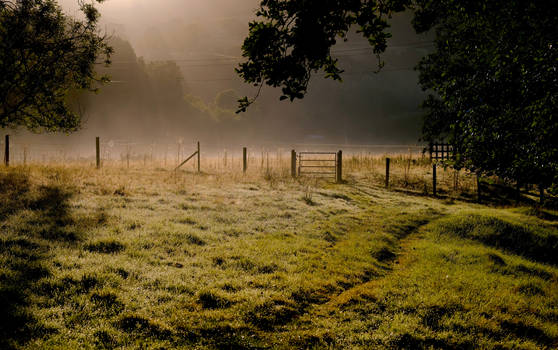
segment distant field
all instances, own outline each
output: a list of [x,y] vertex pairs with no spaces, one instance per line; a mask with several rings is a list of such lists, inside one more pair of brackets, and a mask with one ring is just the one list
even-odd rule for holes
[[402,156],[394,161],[391,190],[383,188],[383,158],[347,157],[344,185],[313,179],[291,180],[287,160],[277,157],[275,167],[259,159],[247,174],[224,167],[222,160],[205,161],[200,175],[189,171],[172,172],[163,167],[134,164],[129,168],[113,165],[96,171],[91,165],[33,166],[0,169],[0,348],[53,349],[116,348],[280,349],[285,348],[522,348],[558,348],[558,211],[520,206],[482,205],[473,203],[476,179],[462,173],[456,189],[454,171],[440,171],[440,199],[429,197],[431,186],[427,162]]

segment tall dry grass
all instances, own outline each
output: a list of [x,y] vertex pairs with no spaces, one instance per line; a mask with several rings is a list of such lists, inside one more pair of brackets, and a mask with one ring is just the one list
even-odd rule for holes
[[[431,194],[433,189],[432,163],[428,157],[423,154],[410,152],[389,154],[355,153],[344,154],[343,163],[343,179],[348,183],[364,182],[369,185],[381,187],[385,186],[386,170],[386,158],[390,158],[390,175],[389,188],[393,190],[408,191],[420,194]],[[256,181],[267,182],[273,187],[282,182],[291,181],[291,152],[277,148],[277,150],[256,150],[248,152],[246,173],[243,172],[243,161],[241,152],[224,151],[207,155],[202,152],[201,161],[201,172],[204,176],[195,181],[239,182]],[[116,174],[120,171],[131,176],[135,172],[146,170],[155,170],[165,174],[175,181],[183,181],[185,176],[189,176],[197,172],[197,157],[193,158],[179,169],[175,169],[182,159],[176,155],[149,154],[145,153],[118,157],[105,155],[102,159],[102,167],[106,173]],[[439,163],[437,170],[437,193],[455,197],[464,196],[474,196],[477,190],[476,176],[466,171],[458,171]],[[55,167],[87,172],[94,169],[96,161],[92,158],[51,158],[45,159],[29,159],[25,165],[49,168]],[[335,181],[334,176],[326,176],[318,178],[302,176],[296,180],[302,183],[317,181]],[[188,156],[181,152],[180,157]]]

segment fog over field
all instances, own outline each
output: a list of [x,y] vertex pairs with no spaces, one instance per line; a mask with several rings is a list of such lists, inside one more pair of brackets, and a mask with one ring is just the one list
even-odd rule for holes
[[558,349],[558,65],[558,1],[208,0],[0,0],[0,228],[0,349],[166,349]]
[[[377,61],[366,41],[356,34],[351,35],[348,42],[339,44],[334,48],[344,70],[343,83],[324,79],[322,74],[313,76],[306,99],[292,103],[279,101],[279,90],[265,88],[256,105],[244,114],[236,115],[237,99],[243,96],[254,96],[255,88],[242,82],[233,69],[242,61],[241,45],[248,32],[248,22],[255,17],[258,0],[236,1],[213,0],[209,1],[152,1],[110,0],[99,6],[102,16],[102,27],[110,36],[115,52],[112,65],[107,69],[99,64],[99,72],[110,74],[113,83],[101,87],[100,94],[81,94],[78,105],[84,114],[83,130],[70,136],[56,137],[57,142],[77,142],[85,137],[100,136],[105,140],[164,140],[175,143],[178,138],[225,146],[230,144],[303,143],[368,144],[415,144],[420,137],[421,113],[419,106],[425,96],[417,84],[417,74],[413,69],[417,62],[432,47],[428,38],[416,35],[410,25],[410,15],[396,16],[393,20],[391,47],[383,57],[387,63],[382,72],[376,74]],[[79,15],[76,0],[60,1],[66,13]],[[44,139],[47,143],[54,138],[50,135],[34,136],[32,140]]]

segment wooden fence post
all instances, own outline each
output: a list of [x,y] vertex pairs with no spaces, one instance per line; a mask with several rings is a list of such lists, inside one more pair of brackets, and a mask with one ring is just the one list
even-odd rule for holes
[[388,188],[389,188],[389,184],[390,170],[390,158],[386,158],[386,172],[385,187]]
[[481,183],[480,175],[478,173],[477,176],[477,180],[476,178],[477,186],[477,201],[480,202],[481,202],[482,198]]
[[340,149],[337,154],[337,156],[336,181],[338,183],[342,183],[342,152]]
[[247,169],[247,148],[245,147],[243,147],[243,172],[246,173]]
[[24,146],[23,155],[23,161],[24,167],[27,163],[27,158],[28,150],[27,146]]
[[297,151],[293,150],[291,152],[291,174],[292,178],[296,178],[296,152]]
[[543,185],[541,184],[539,184],[539,194],[540,198],[539,199],[541,207],[544,203],[545,197],[545,189]]
[[433,195],[436,196],[437,196],[437,165],[435,162],[433,165]]
[[5,155],[4,160],[5,166],[9,166],[10,156],[10,144],[9,135],[6,135],[5,138]]
[[434,160],[433,159],[433,144],[431,141],[429,144],[429,151],[430,161]]
[[200,163],[201,163],[200,158],[201,158],[200,153],[200,143],[198,140],[197,145],[197,169],[199,174],[201,172],[201,168]]
[[96,168],[99,169],[100,169],[101,165],[100,160],[100,138],[98,137],[96,137]]
[[130,145],[127,145],[126,148],[126,157],[127,167],[129,170],[130,160],[130,147],[131,149]]

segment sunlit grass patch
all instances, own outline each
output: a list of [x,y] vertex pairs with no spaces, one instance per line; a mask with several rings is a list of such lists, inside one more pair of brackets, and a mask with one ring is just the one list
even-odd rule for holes
[[552,259],[552,240],[557,234],[551,210],[500,209],[465,203],[458,200],[446,201],[384,189],[358,177],[340,185],[320,180],[291,180],[288,174],[274,173],[267,179],[252,175],[172,173],[159,170],[106,168],[93,172],[81,167],[59,169],[31,167],[1,171],[0,199],[12,208],[0,212],[4,234],[0,239],[0,303],[3,310],[0,347],[41,348],[271,348],[327,348],[472,347],[478,344],[488,347],[553,347],[556,335],[557,305],[556,286],[558,275]]
[[545,263],[558,264],[558,230],[554,227],[548,226],[541,222],[536,223],[528,219],[518,220],[517,216],[497,214],[497,212],[484,210],[452,216],[441,221],[436,230],[439,235],[452,234],[465,238],[476,240],[488,245],[503,249],[528,258]]
[[[303,331],[292,329],[295,334],[313,329],[337,329],[337,336],[319,339],[322,346],[389,348],[468,348],[472,347],[493,348],[552,348],[558,345],[558,326],[556,308],[558,301],[558,268],[528,260],[506,249],[500,250],[480,244],[459,232],[454,232],[448,222],[456,224],[463,221],[462,213],[436,220],[421,229],[421,239],[411,239],[393,272],[378,280],[372,281],[342,294],[333,304],[318,310],[317,317],[304,317]],[[496,232],[501,225],[498,221],[481,221],[477,223],[485,232],[490,225]],[[500,216],[509,219],[509,213],[502,212]],[[498,210],[491,210],[490,215],[498,215]],[[467,221],[468,225],[474,225],[476,221]]]

